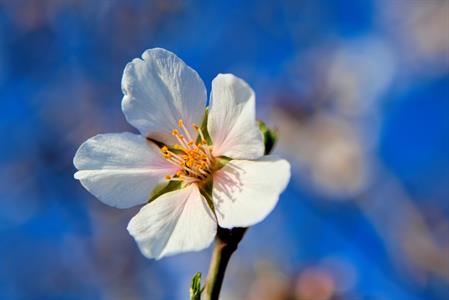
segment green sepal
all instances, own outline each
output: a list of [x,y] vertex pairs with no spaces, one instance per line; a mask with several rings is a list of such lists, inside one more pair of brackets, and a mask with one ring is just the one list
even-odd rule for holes
[[218,170],[222,168],[233,159],[225,156],[219,156],[221,157],[217,157],[215,161],[215,170]]
[[206,200],[209,207],[215,215],[215,210],[214,205],[212,199],[213,181],[211,176],[207,178],[200,184],[200,192],[204,197]]
[[148,142],[152,143],[151,142],[155,144],[160,148],[163,148],[161,147],[165,146],[165,144],[161,142],[151,138],[147,137],[146,140],[147,138],[147,142]]
[[264,155],[266,155],[270,154],[274,147],[277,141],[278,137],[277,132],[274,130],[268,127],[267,126],[263,121],[258,121],[258,125],[261,132],[263,136],[265,148]]
[[202,293],[201,284],[201,274],[202,273],[198,272],[193,276],[190,289],[190,300],[200,300],[201,298],[201,291]]
[[179,181],[170,181],[167,183],[162,183],[156,186],[152,192],[149,198],[148,203],[152,202],[154,200],[160,196],[164,194],[172,191],[177,190],[183,187],[183,182]]
[[[200,127],[206,141],[208,145],[212,145],[212,141],[210,136],[208,132],[207,126],[209,109],[210,108],[206,107],[204,115],[203,120]],[[201,138],[199,134],[196,141],[198,144],[201,140]]]

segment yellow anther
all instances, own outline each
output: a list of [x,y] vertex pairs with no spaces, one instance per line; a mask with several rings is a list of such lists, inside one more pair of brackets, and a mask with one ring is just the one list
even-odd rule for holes
[[163,153],[167,153],[168,151],[168,147],[166,146],[164,146],[160,148],[160,151]]
[[210,166],[213,166],[213,158],[202,131],[201,127],[196,124],[192,124],[192,127],[197,131],[199,139],[198,144],[196,141],[196,137],[191,135],[191,131],[188,131],[182,119],[178,119],[178,124],[179,128],[176,128],[171,131],[172,135],[176,137],[178,143],[169,148],[166,146],[161,147],[160,150],[167,161],[179,168],[177,172],[171,176],[166,176],[166,180],[173,180],[190,182],[203,179],[211,174]]

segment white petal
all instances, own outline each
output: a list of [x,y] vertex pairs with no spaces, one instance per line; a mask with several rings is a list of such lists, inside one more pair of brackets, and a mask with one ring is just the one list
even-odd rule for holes
[[197,73],[174,54],[164,49],[156,48],[147,50],[142,55],[142,59],[136,58],[125,67],[122,82],[122,88],[124,95],[122,102],[122,109],[128,122],[138,129],[144,136],[153,138],[170,145],[176,144],[176,140],[171,134],[171,130],[177,127],[178,120],[182,118],[192,135],[193,134],[192,123],[200,124],[204,114],[206,99],[206,90],[203,82]]
[[141,251],[146,257],[158,259],[167,256],[189,251],[199,251],[209,246],[215,237],[217,225],[210,209],[205,199],[200,193],[198,188],[194,183],[185,188],[164,194],[152,202],[144,206],[137,215],[132,218],[128,226],[128,231],[135,239]]
[[247,227],[255,224],[261,221],[273,210],[277,203],[280,193],[285,189],[290,177],[290,164],[285,160],[276,158],[272,156],[266,156],[257,161],[237,160],[233,160],[215,173],[213,181],[213,200],[217,217],[218,223],[221,227],[227,228],[238,227]]
[[120,208],[126,208],[147,202],[152,191],[157,184],[163,181],[165,175],[174,174],[177,169],[165,161],[158,148],[154,143],[147,141],[144,137],[130,133],[120,133],[116,134],[102,134],[92,137],[80,146],[74,158],[74,165],[79,170],[74,177],[79,180],[83,186],[105,204]]
[[212,87],[210,109],[208,119],[208,130],[214,145],[213,154],[216,156],[224,155],[236,159],[256,159],[262,156],[264,152],[263,138],[255,119],[255,96],[254,92],[245,81],[231,74],[219,74],[212,82]]

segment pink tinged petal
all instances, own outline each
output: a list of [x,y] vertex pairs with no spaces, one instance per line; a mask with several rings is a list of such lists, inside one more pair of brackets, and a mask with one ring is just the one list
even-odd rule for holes
[[138,129],[143,135],[165,143],[171,145],[178,142],[171,134],[171,130],[178,127],[178,120],[182,118],[192,136],[197,136],[192,127],[192,123],[201,124],[204,113],[206,101],[206,90],[203,82],[195,70],[186,65],[183,61],[174,54],[164,49],[154,48],[145,51],[142,55],[142,59],[137,58],[126,65],[122,80],[122,90],[124,94],[122,102],[122,109],[128,122]]
[[164,181],[164,176],[175,173],[177,169],[165,161],[158,148],[154,143],[147,141],[144,137],[130,133],[118,133],[116,134],[100,134],[89,139],[80,146],[74,158],[74,165],[79,170],[74,177],[79,180],[84,187],[101,201],[108,205],[120,208],[126,208],[147,202],[152,191],[156,185]]
[[224,155],[236,159],[256,159],[262,156],[264,152],[263,138],[255,119],[255,96],[254,92],[245,81],[231,74],[219,74],[212,82],[212,87],[210,109],[208,117],[208,130],[214,145],[213,154],[216,156]]
[[129,223],[128,228],[129,233],[134,237],[141,251],[146,257],[159,259],[163,257],[189,251],[199,251],[209,246],[215,237],[217,226],[211,210],[208,206],[206,201],[195,184],[192,184],[185,188],[164,194],[152,202],[144,206],[137,215],[133,217]]
[[213,201],[215,208],[217,219],[220,226],[225,228],[242,227],[247,227],[255,224],[261,221],[273,210],[277,203],[281,192],[285,189],[290,177],[290,164],[285,160],[276,158],[273,156],[266,156],[256,161],[238,160],[232,160],[225,166],[214,174],[213,185]]

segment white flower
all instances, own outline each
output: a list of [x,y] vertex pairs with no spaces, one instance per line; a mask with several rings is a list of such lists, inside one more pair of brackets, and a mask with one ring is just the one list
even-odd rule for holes
[[[290,177],[290,167],[287,161],[270,156],[263,156],[264,150],[263,138],[255,119],[255,94],[246,82],[230,74],[220,74],[213,80],[206,131],[200,129],[205,114],[206,92],[204,84],[198,74],[175,55],[167,50],[157,48],[145,51],[140,59],[135,59],[125,67],[122,82],[123,97],[122,108],[128,122],[138,129],[142,135],[128,133],[100,134],[82,143],[75,156],[74,164],[78,170],[75,175],[84,187],[104,203],[119,208],[126,208],[141,204],[145,204],[128,225],[128,230],[137,242],[143,254],[151,259],[179,253],[204,249],[213,241],[218,225],[224,228],[246,227],[262,221],[275,206]],[[165,193],[149,203],[150,196],[156,187],[167,181],[181,182],[182,188]],[[213,181],[210,206],[206,197],[205,186]],[[220,169],[218,162],[219,156],[233,159]]]

